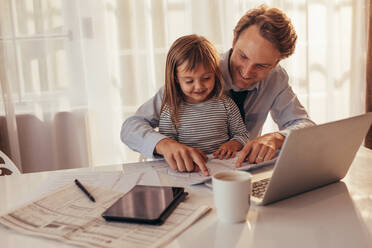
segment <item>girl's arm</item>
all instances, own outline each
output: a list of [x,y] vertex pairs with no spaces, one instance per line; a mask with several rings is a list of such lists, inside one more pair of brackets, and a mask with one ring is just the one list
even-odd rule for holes
[[228,159],[234,157],[238,151],[242,149],[242,148],[249,140],[249,134],[243,122],[238,108],[231,98],[226,96],[221,100],[223,100],[227,115],[228,129],[230,137],[229,141],[221,145],[218,150],[214,153],[214,157],[218,157],[220,159]]
[[238,108],[234,101],[229,97],[226,97],[224,100],[227,112],[228,122],[228,127],[231,140],[235,140],[239,142],[244,146],[249,140],[249,134],[243,121]]
[[[159,142],[160,146],[163,144],[163,151],[159,151],[164,157],[167,162],[171,168],[177,171],[187,172],[197,171],[200,169],[205,176],[209,176],[209,172],[206,166],[207,157],[201,150],[187,146],[178,142],[178,134],[177,130],[175,126],[172,122],[171,116],[168,109],[166,107],[160,116],[159,127],[159,132],[164,135],[171,139],[165,139]],[[158,145],[156,149],[160,148]]]
[[160,114],[159,127],[159,131],[161,134],[178,141],[178,137],[177,130],[175,126],[172,122],[171,116],[167,107],[165,107],[164,111]]

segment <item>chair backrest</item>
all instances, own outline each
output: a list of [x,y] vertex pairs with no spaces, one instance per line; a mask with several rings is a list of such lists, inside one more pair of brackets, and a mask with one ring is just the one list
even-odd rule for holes
[[0,157],[4,162],[5,163],[0,163],[0,176],[3,176],[15,174],[21,174],[18,168],[17,167],[7,155],[1,151],[0,152]]

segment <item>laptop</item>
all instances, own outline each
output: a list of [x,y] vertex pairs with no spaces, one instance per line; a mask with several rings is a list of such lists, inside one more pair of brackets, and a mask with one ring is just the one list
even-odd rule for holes
[[252,201],[256,202],[259,205],[265,205],[329,184],[336,182],[342,179],[346,174],[366,134],[372,123],[372,112],[365,114],[345,119],[319,125],[291,131],[287,136],[277,159],[270,179],[265,179],[253,183]]

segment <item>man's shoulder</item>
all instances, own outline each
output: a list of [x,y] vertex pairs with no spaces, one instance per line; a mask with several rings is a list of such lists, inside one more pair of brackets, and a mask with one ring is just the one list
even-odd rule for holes
[[164,86],[161,86],[153,97],[153,99],[157,102],[162,102],[163,96],[164,96],[165,88]]
[[287,84],[288,80],[288,75],[287,71],[282,67],[283,66],[277,65],[272,71],[269,75],[267,79],[270,80],[276,80],[281,82],[285,81]]
[[161,86],[158,90],[156,94],[158,94],[163,95],[165,90],[165,86],[163,86],[165,85]]
[[279,90],[288,87],[289,83],[288,84],[289,79],[288,75],[285,69],[279,65],[275,67],[267,77],[268,78],[264,79],[261,85],[265,88],[268,87],[272,89],[277,89]]

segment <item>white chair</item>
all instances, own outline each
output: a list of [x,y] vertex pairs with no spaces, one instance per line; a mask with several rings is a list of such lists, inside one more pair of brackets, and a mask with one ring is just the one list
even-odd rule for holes
[[4,162],[5,163],[0,163],[0,176],[3,176],[15,174],[21,174],[18,168],[17,167],[7,155],[1,151],[0,152],[0,157]]

